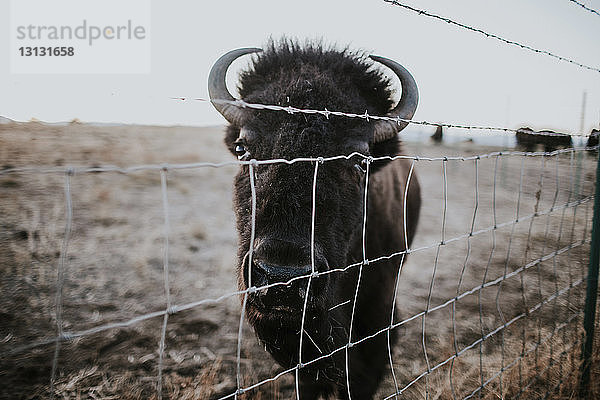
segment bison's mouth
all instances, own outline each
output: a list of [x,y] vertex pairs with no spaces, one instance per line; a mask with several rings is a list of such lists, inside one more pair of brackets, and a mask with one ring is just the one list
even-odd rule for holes
[[272,286],[249,293],[246,302],[246,310],[250,323],[255,324],[270,325],[279,329],[284,328],[299,331],[304,318],[305,325],[311,324],[322,319],[326,309],[324,291],[320,289],[323,283],[318,281],[326,278],[313,278],[310,287],[310,293],[306,293],[309,278],[291,282],[293,283]]
[[311,315],[323,308],[318,305],[322,303],[319,296],[315,294],[315,278],[310,286],[312,286],[307,298],[306,292],[308,284],[306,280],[292,283],[285,285],[276,285],[263,289],[259,289],[250,293],[247,300],[247,307],[262,315],[262,318],[283,318],[289,320],[301,320],[306,308],[306,314]]

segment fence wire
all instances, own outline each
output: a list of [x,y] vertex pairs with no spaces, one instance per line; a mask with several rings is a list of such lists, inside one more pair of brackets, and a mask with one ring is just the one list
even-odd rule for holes
[[424,16],[430,17],[467,30],[481,34],[489,38],[492,38],[506,44],[513,45],[532,52],[545,55],[556,59],[560,61],[566,62],[581,68],[596,72],[600,72],[600,68],[587,65],[579,62],[556,54],[547,50],[539,49],[511,40],[507,39],[492,33],[490,33],[479,28],[473,27],[453,20],[449,18],[434,14],[425,10],[416,8],[400,2],[396,0],[382,0],[386,3],[403,8]]
[[[64,192],[65,194],[65,203],[66,223],[64,236],[57,273],[57,284],[55,306],[56,311],[57,337],[61,337],[64,335],[63,318],[63,293],[68,246],[71,235],[73,214],[71,190],[71,182],[72,170],[68,168],[65,172]],[[52,362],[51,379],[50,377],[51,387],[51,393],[54,397],[54,382],[56,378],[61,341],[56,341],[54,354]]]
[[[434,385],[430,382],[436,372],[448,367],[448,379],[453,398],[472,398],[496,381],[501,394],[508,390],[503,379],[516,365],[519,370],[519,390],[524,393],[544,374],[549,373],[558,358],[565,358],[573,353],[580,337],[572,322],[579,322],[582,312],[573,296],[575,291],[585,282],[584,271],[576,280],[572,262],[568,262],[568,285],[562,285],[557,258],[561,256],[573,257],[573,251],[586,248],[591,239],[587,238],[589,207],[594,195],[575,192],[575,173],[585,176],[586,168],[576,171],[576,157],[596,149],[564,149],[549,153],[497,152],[465,157],[422,157],[404,156],[375,158],[361,155],[366,161],[362,238],[362,261],[326,271],[316,271],[314,263],[314,228],[320,212],[316,209],[317,179],[319,168],[337,160],[346,159],[356,155],[282,160],[241,161],[218,164],[209,163],[136,166],[128,168],[112,167],[14,168],[1,171],[0,175],[62,173],[65,177],[66,226],[58,269],[56,308],[57,336],[4,350],[2,358],[22,354],[50,344],[56,345],[51,377],[51,390],[53,394],[58,376],[60,344],[86,338],[107,331],[135,326],[147,320],[162,317],[157,366],[157,395],[161,399],[164,389],[163,381],[167,333],[170,316],[180,312],[222,302],[228,298],[239,296],[243,298],[237,337],[236,366],[236,389],[219,398],[235,398],[276,381],[289,372],[296,374],[296,392],[298,397],[298,374],[302,369],[341,352],[348,353],[350,348],[381,335],[387,336],[390,377],[395,389],[384,398],[393,398],[407,394],[419,386],[426,396],[433,396]],[[311,274],[282,282],[225,293],[217,298],[207,298],[184,304],[173,304],[170,293],[169,262],[170,208],[167,183],[170,171],[216,168],[234,165],[247,166],[252,190],[252,244],[256,214],[256,195],[253,169],[258,165],[297,164],[314,163],[312,182]],[[81,331],[64,330],[62,313],[64,274],[69,265],[67,256],[73,221],[73,212],[71,179],[74,175],[83,176],[98,172],[130,174],[143,171],[157,171],[160,176],[163,216],[163,278],[165,305],[164,310],[136,316],[121,322],[111,322]],[[242,371],[244,311],[248,295],[256,291],[287,285],[295,281],[312,279],[331,274],[342,274],[358,267],[358,277],[353,300],[337,304],[333,308],[352,304],[351,327],[355,317],[354,313],[363,270],[376,267],[377,261],[400,258],[390,324],[366,337],[353,337],[350,330],[347,344],[311,360],[302,360],[302,340],[311,340],[309,333],[300,335],[299,364],[265,379],[248,384]],[[405,197],[416,163],[440,163],[442,181],[440,240],[369,259],[366,250],[366,213],[370,165],[376,161],[408,159],[412,161]],[[406,255],[416,259],[431,250],[435,250],[424,309],[398,321],[393,320]],[[448,162],[473,166],[473,200],[469,228],[464,233],[448,235],[447,216],[454,211],[448,195]],[[422,356],[425,368],[410,378],[398,371],[398,359],[389,338],[392,332],[419,320]],[[436,304],[434,298],[440,254],[448,246],[462,242],[466,245],[454,296]],[[520,160],[514,217],[502,221],[497,214],[496,191],[504,163],[509,158]],[[457,304],[476,294],[479,323],[479,338],[463,345],[459,330],[461,323],[457,318]],[[441,332],[430,331],[429,320],[440,323],[436,313],[445,310],[449,313],[452,354],[444,359],[431,355],[430,340]],[[475,349],[478,354],[478,384],[469,394],[460,394],[456,380],[456,363]],[[492,244],[480,284],[464,289],[469,269],[474,269],[472,258],[473,240],[491,235]],[[491,207],[487,214],[492,217],[491,224],[481,227],[482,207],[480,180],[482,159],[493,163],[493,181]],[[540,159],[540,173],[532,213],[522,211],[526,186],[528,159]],[[505,282],[517,277],[520,281],[519,296],[523,312],[505,316],[501,299]],[[509,359],[505,334],[510,327],[524,321],[534,321],[535,333],[533,341],[525,323],[521,327],[520,351],[517,357]],[[519,267],[510,265],[516,226],[527,223],[526,245]],[[493,340],[499,341],[501,352],[500,367],[489,376],[486,361],[486,346]],[[500,276],[490,277],[492,264],[498,250],[498,232],[511,232],[501,240],[508,243]],[[488,325],[489,312],[485,305],[484,292],[493,287],[497,287],[493,302],[500,323],[492,329]],[[543,307],[549,305],[558,310],[566,298],[566,307],[562,307],[561,319],[552,321],[549,327],[539,315]],[[560,332],[565,343],[567,327],[571,329],[577,342],[571,344],[572,349],[554,348],[553,340]],[[546,295],[541,265],[552,261],[551,279],[552,293]],[[524,364],[533,355],[539,372],[528,381],[523,375]],[[550,364],[542,365],[538,350],[547,343],[551,345]],[[550,233],[555,227],[552,222],[558,212],[560,216],[555,248],[549,249]],[[543,224],[541,247],[534,245],[533,228],[536,222]],[[578,209],[585,205],[584,227],[577,224]],[[549,185],[554,189],[547,200],[543,197],[544,188]],[[569,242],[562,243],[564,229],[569,224]],[[303,333],[308,293],[307,289],[302,314]],[[562,156],[568,156],[567,172],[561,169]],[[566,220],[567,210],[572,210],[571,222]],[[526,287],[525,282],[536,286],[533,292]],[[554,160],[551,170],[547,169],[548,160]],[[346,361],[346,376],[350,375],[350,367]],[[582,239],[575,239],[576,232],[581,232]],[[406,204],[404,204],[404,224],[406,224]],[[555,175],[546,183],[547,174]],[[529,259],[536,250],[539,254]]]
[[[247,108],[257,110],[267,110],[272,111],[285,112],[292,115],[298,113],[308,115],[321,115],[327,119],[332,116],[363,119],[367,121],[374,120],[380,120],[394,122],[398,124],[405,123],[426,126],[452,128],[470,131],[494,131],[508,133],[519,133],[520,129],[501,127],[448,123],[441,122],[435,123],[421,120],[407,119],[396,117],[372,115],[368,113],[368,110],[361,114],[339,111],[335,111],[311,109],[305,109],[289,106],[270,105],[254,103],[250,103],[243,100],[233,100],[213,99],[177,97],[171,97],[172,100],[211,102],[217,104],[227,104],[242,108]],[[589,137],[590,133],[578,132],[564,132],[564,134],[575,137]],[[540,136],[555,136],[556,133],[545,131],[533,132]]]
[[580,2],[576,0],[568,0],[571,2],[581,7],[587,11],[597,15],[600,16],[600,13],[594,9],[591,8]]
[[[215,369],[196,377],[203,391],[218,399],[244,399],[256,393],[274,392],[272,397],[280,396],[280,385],[300,399],[300,373],[326,359],[343,356],[344,394],[352,400],[350,350],[356,346],[385,336],[387,374],[376,398],[424,398],[550,397],[576,374],[581,345],[586,253],[591,241],[589,234],[590,206],[594,201],[585,155],[597,153],[598,148],[564,149],[548,152],[497,151],[479,155],[430,157],[404,155],[377,157],[356,153],[327,157],[171,164],[155,164],[124,167],[106,165],[90,167],[8,167],[0,170],[0,179],[15,176],[63,175],[65,226],[57,262],[53,321],[56,333],[40,339],[35,335],[14,339],[10,334],[2,340],[1,366],[37,357],[51,346],[49,396],[62,394],[58,384],[69,378],[61,388],[76,388],[89,372],[69,377],[69,352],[104,334],[132,329],[146,330],[148,321],[159,320],[158,340],[142,345],[154,349],[141,360],[154,361],[140,381],[151,380],[157,398],[177,397],[189,382],[177,386],[172,383],[174,355],[169,351],[169,341],[177,336],[178,314],[221,306],[224,324],[231,323],[227,301],[239,298],[241,306],[234,314],[235,333],[230,339],[233,355],[217,355],[206,349]],[[257,285],[248,267],[247,288],[222,292],[216,297],[193,292],[193,301],[176,302],[178,289],[171,278],[180,266],[172,260],[173,227],[172,218],[177,209],[170,191],[174,174],[241,166],[250,187],[250,232],[247,264],[253,266],[257,219],[257,168],[279,165],[295,166],[307,164],[313,166],[310,182],[311,194],[310,229],[310,273],[281,282]],[[65,289],[71,286],[70,250],[76,231],[79,192],[73,190],[73,178],[91,179],[96,173],[129,175],[139,173],[158,175],[161,203],[162,282],[163,302],[157,312],[135,312],[133,317],[103,320],[86,329],[71,329],[73,321],[65,317]],[[323,212],[317,208],[318,177],[332,162],[361,158],[364,168],[360,234],[361,258],[323,271],[316,269],[315,230]],[[296,366],[274,369],[253,371],[255,361],[247,336],[251,336],[245,308],[252,294],[305,281]],[[369,194],[375,162],[411,161],[402,204],[403,247],[387,254],[370,254],[367,234]],[[347,342],[333,349],[319,348],[306,327],[309,294],[316,278],[341,275],[357,274],[351,297],[330,306],[329,311],[350,306]],[[378,262],[396,260],[397,266],[389,321],[367,334],[359,335],[354,328],[359,318],[357,304],[360,293],[370,289],[363,285],[366,274],[378,267]],[[319,116],[394,122],[477,131],[519,132],[512,128],[409,120],[394,117],[336,111],[307,109],[213,99],[212,103],[224,103],[243,108]],[[421,216],[420,229],[436,231],[410,247],[407,232],[407,199],[409,187],[422,177],[427,177],[425,195],[435,192],[435,200],[427,204],[427,219]],[[538,49],[393,0],[383,0],[390,4],[546,56],[595,72],[599,69],[542,49]],[[454,191],[458,176],[470,180],[469,188],[457,195]],[[303,349],[311,345],[317,348],[319,356],[307,360]],[[569,0],[590,12],[599,13],[577,1]],[[589,137],[584,132],[571,132],[570,136]],[[515,160],[520,166],[513,170],[509,160]],[[421,174],[420,170],[434,170],[433,175]],[[210,101],[176,97],[180,100]],[[401,336],[395,345],[393,335]]]

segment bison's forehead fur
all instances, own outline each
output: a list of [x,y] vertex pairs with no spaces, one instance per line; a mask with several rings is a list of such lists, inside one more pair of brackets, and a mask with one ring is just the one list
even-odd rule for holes
[[[309,43],[302,45],[289,41],[271,42],[264,51],[255,56],[249,68],[240,74],[238,88],[241,98],[248,102],[310,109],[339,111],[361,114],[367,112],[372,115],[386,115],[394,106],[392,83],[368,58],[364,53],[328,48],[321,44]],[[373,125],[362,119],[331,116],[327,119],[320,115],[294,114],[279,112],[253,110],[245,114],[242,124],[260,137],[257,142],[267,141],[267,147],[261,146],[252,154],[253,158],[261,159],[276,158],[290,158],[306,156],[332,156],[358,151],[376,156],[397,153],[399,149],[397,140],[393,139],[370,148],[365,145],[371,141]],[[230,149],[239,136],[240,126],[231,125],[224,140]]]
[[367,109],[371,112],[385,114],[392,108],[390,81],[374,68],[363,53],[325,48],[319,44],[307,44],[303,46],[289,42],[271,43],[263,52],[257,55],[251,68],[241,74],[238,88],[242,99],[264,101],[273,104],[285,105],[290,104],[296,107],[323,109],[327,107],[332,110],[345,108],[349,112],[363,112]]

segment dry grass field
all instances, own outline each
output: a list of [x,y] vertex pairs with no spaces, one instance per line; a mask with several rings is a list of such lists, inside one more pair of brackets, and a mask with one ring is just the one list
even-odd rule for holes
[[[76,167],[149,165],[233,161],[222,142],[223,128],[127,126],[98,126],[75,123],[62,126],[34,123],[0,123],[0,195],[0,398],[129,399],[156,398],[162,316],[61,342],[54,385],[50,385],[55,343],[21,349],[28,345],[57,337],[59,321],[65,332],[74,333],[166,309],[164,274],[164,222],[160,168],[127,172],[79,172],[69,177],[72,203],[72,227],[66,252],[61,256],[66,225],[65,172],[5,172],[20,167]],[[495,398],[576,398],[585,286],[593,202],[584,200],[593,193],[597,154],[563,154],[541,157],[506,155],[464,160],[450,158],[478,155],[500,150],[467,142],[454,145],[405,144],[405,154],[422,157],[450,157],[448,161],[420,159],[414,163],[424,193],[422,211],[414,248],[404,264],[398,286],[398,307],[405,322],[397,327],[400,339],[392,354],[394,375],[406,399]],[[237,165],[171,170],[167,173],[169,224],[169,285],[172,304],[181,305],[220,297],[236,291],[235,263],[236,238],[231,200],[232,181]],[[163,363],[163,399],[216,399],[235,393],[240,302],[235,295],[169,315]],[[258,383],[282,371],[261,347],[247,323],[243,323],[240,372],[243,388]],[[294,377],[288,373],[240,397],[263,399],[294,399]],[[389,397],[397,388],[390,371],[377,398]],[[598,363],[594,363],[594,384],[600,381]],[[60,257],[64,260],[64,274],[59,276]],[[63,310],[57,314],[57,299]]]

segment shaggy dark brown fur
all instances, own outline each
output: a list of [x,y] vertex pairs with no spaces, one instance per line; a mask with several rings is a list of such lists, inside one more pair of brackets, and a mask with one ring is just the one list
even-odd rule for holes
[[[355,291],[359,287],[351,338],[353,343],[390,325],[396,277],[402,257],[397,257],[363,266],[359,285],[359,267],[320,276],[311,280],[304,328],[302,362],[300,373],[300,398],[304,400],[326,397],[359,399],[371,399],[388,366],[388,337],[386,331],[348,349],[348,379],[346,375],[346,346],[350,339],[350,323]],[[301,45],[285,41],[270,44],[240,76],[239,91],[242,99],[248,102],[307,108],[385,115],[393,108],[392,91],[389,81],[371,60],[360,53],[327,49],[320,45]],[[255,167],[256,191],[256,238],[253,251],[253,266],[248,266],[251,226],[251,190],[248,166],[241,167],[234,184],[234,205],[239,236],[238,267],[239,285],[241,289],[266,283],[253,269],[260,262],[297,269],[311,264],[311,218],[314,163],[300,162],[292,165],[276,164]],[[356,119],[255,110],[247,114],[239,126],[228,126],[225,142],[235,155],[238,145],[248,151],[247,159],[269,159],[345,155],[355,152],[373,156],[398,155],[401,145],[397,138],[373,145],[373,124],[361,119]],[[366,178],[361,156],[348,160],[329,161],[319,164],[316,197],[315,266],[320,273],[362,261],[363,202]],[[370,166],[366,239],[366,258],[370,259],[404,250],[414,236],[420,208],[419,184],[413,172],[406,200],[404,196],[411,162],[405,160],[372,162]],[[246,307],[247,316],[260,340],[278,363],[287,368],[299,364],[299,345],[303,306],[308,280],[306,276],[292,283],[249,294]],[[317,362],[310,361],[334,351],[339,350]],[[396,332],[392,331],[389,340],[393,347]],[[407,219],[403,220],[405,199]]]
[[441,143],[443,140],[443,127],[438,125],[434,133],[431,137],[431,140],[435,143]]
[[593,128],[587,141],[587,147],[593,147],[598,145],[599,143],[600,134],[600,130],[594,129]]

